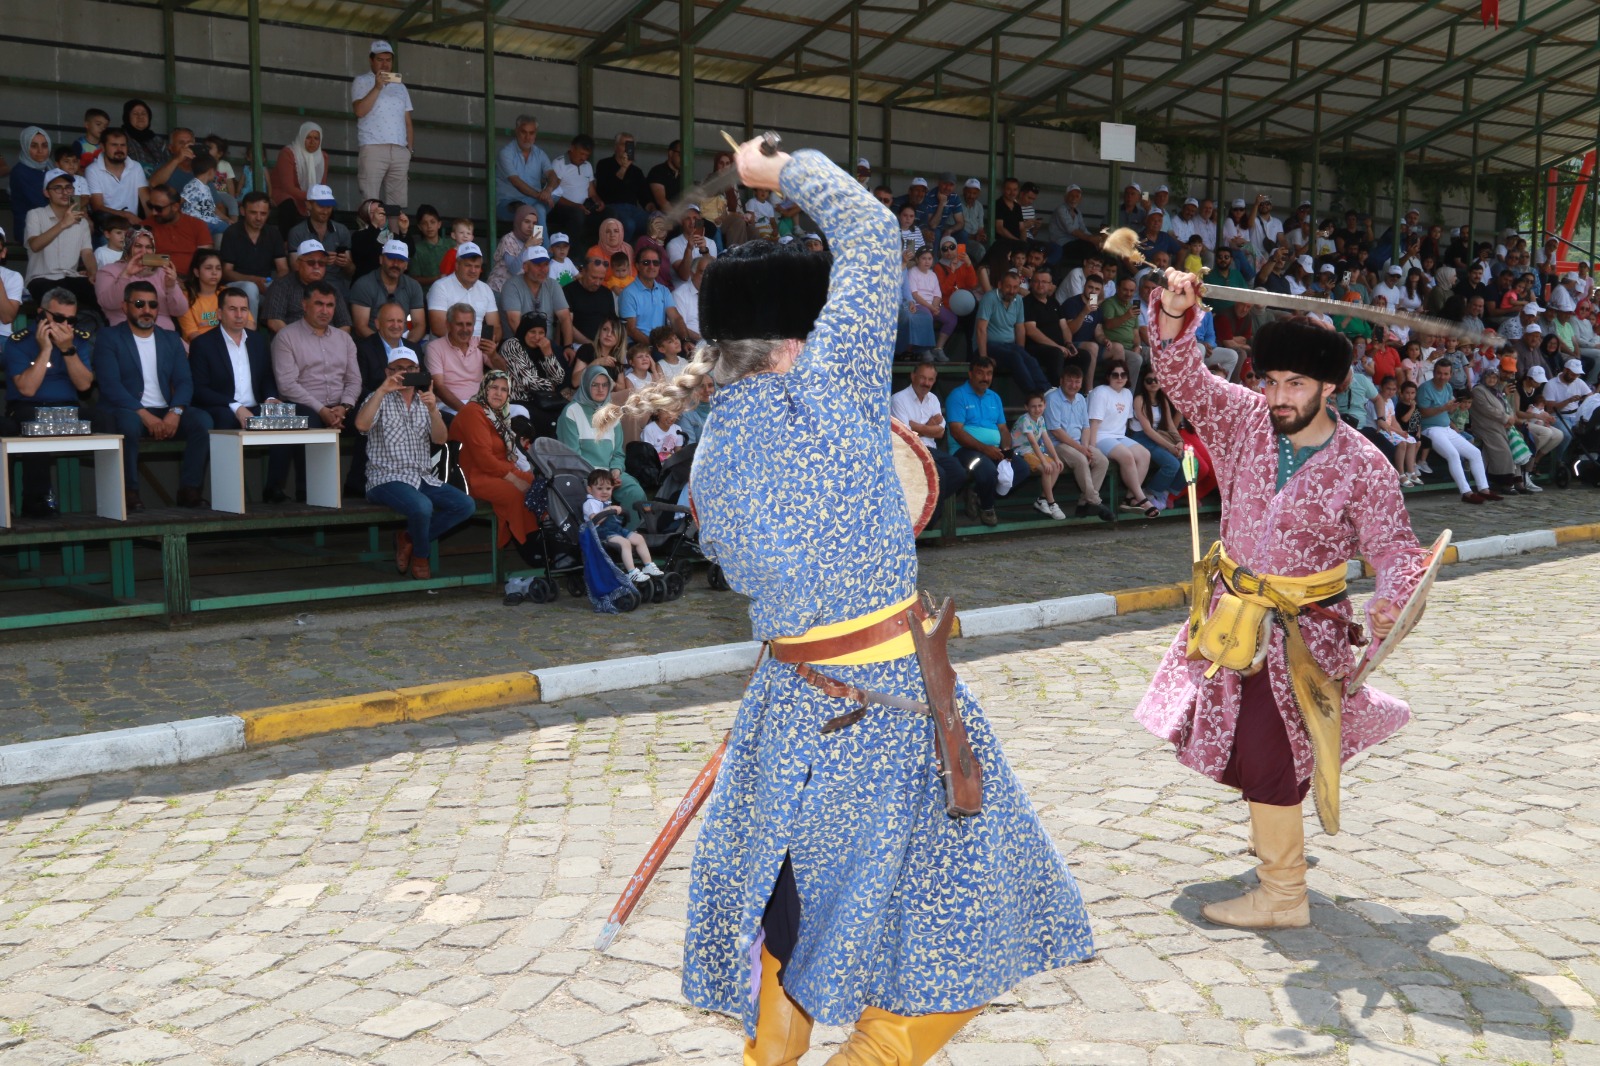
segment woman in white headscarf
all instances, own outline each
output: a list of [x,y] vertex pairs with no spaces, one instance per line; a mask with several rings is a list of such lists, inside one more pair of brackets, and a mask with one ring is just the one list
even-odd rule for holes
[[306,194],[315,185],[325,183],[328,170],[326,154],[322,149],[323,131],[318,123],[306,121],[300,127],[295,139],[281,149],[270,177],[271,196],[277,208],[277,222],[285,233],[306,217]]

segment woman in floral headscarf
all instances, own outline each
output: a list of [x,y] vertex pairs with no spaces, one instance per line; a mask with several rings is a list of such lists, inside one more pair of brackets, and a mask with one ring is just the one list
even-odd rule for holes
[[493,506],[499,525],[499,548],[513,541],[528,562],[528,536],[538,528],[537,520],[524,502],[532,481],[531,467],[518,442],[516,434],[511,425],[510,382],[506,371],[490,370],[472,400],[460,410],[450,424],[449,439],[460,444],[459,463],[471,496]]

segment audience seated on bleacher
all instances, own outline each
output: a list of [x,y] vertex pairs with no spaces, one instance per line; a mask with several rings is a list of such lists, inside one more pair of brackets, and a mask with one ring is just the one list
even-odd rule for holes
[[147,207],[149,212],[147,224],[153,235],[157,253],[168,256],[180,276],[188,272],[194,252],[199,248],[213,246],[213,236],[206,224],[191,216],[182,213],[180,203],[170,186],[155,183],[148,191]]
[[50,170],[44,176],[44,187],[49,202],[27,212],[23,238],[29,254],[25,276],[27,289],[36,302],[50,288],[63,287],[74,293],[80,309],[98,306],[93,284],[98,266],[93,253],[91,231],[84,211],[74,204],[74,186],[71,176],[59,170]]
[[121,128],[127,138],[128,158],[140,166],[144,171],[147,179],[160,167],[169,162],[168,140],[152,129],[153,112],[147,103],[140,99],[129,99],[123,106]]
[[533,479],[531,463],[522,451],[513,425],[512,386],[506,371],[492,370],[486,375],[474,397],[460,409],[448,428],[449,440],[459,443],[459,463],[472,498],[491,504],[499,520],[498,547],[513,543],[527,565],[543,565],[536,540],[531,538],[539,523],[524,501]]
[[499,355],[509,376],[511,401],[523,407],[540,436],[554,436],[555,417],[561,412],[571,391],[570,381],[572,369],[563,352],[548,334],[548,322],[541,314],[534,312],[522,316],[510,336],[499,346]]
[[[44,292],[39,300],[41,311],[33,328],[7,334],[3,355],[3,367],[6,377],[6,408],[0,419],[0,436],[15,436],[21,433],[20,423],[33,420],[37,406],[80,408],[80,395],[93,386],[93,338],[78,324],[78,302],[70,289],[54,288]],[[22,456],[21,513],[24,517],[53,518],[59,514],[50,504],[52,456],[34,453]]]
[[406,336],[408,346],[420,343],[427,332],[426,302],[421,285],[406,273],[409,262],[409,250],[404,241],[391,239],[383,246],[377,268],[358,278],[350,290],[350,309],[354,337],[365,338],[376,331],[371,319],[374,309],[387,303],[394,303],[402,309],[409,323]]
[[1146,497],[1160,510],[1169,507],[1183,483],[1181,464],[1184,446],[1179,430],[1176,410],[1162,389],[1153,365],[1146,365],[1134,393],[1134,419],[1129,425],[1128,437],[1150,453],[1150,467],[1144,485]]
[[468,241],[457,247],[452,271],[436,280],[427,292],[428,332],[436,338],[445,337],[447,330],[446,312],[460,304],[465,304],[474,311],[473,334],[489,342],[490,352],[503,334],[495,295],[481,279],[484,263],[483,253],[476,243]]
[[348,283],[354,274],[354,262],[350,254],[352,238],[349,229],[332,217],[337,201],[330,187],[318,184],[308,191],[306,201],[307,217],[290,230],[286,238],[286,245],[290,252],[289,266],[294,267],[298,248],[307,240],[316,240],[327,255],[327,281],[347,294]]
[[1122,360],[1109,360],[1107,367],[1107,384],[1096,386],[1090,393],[1088,403],[1089,427],[1084,436],[1085,443],[1098,449],[1108,460],[1117,464],[1125,498],[1121,509],[1139,511],[1152,518],[1159,516],[1160,510],[1146,495],[1143,483],[1151,465],[1151,454],[1146,448],[1129,437],[1129,423],[1134,421],[1133,391],[1129,386],[1129,369]]
[[595,431],[592,420],[600,408],[611,402],[612,378],[603,367],[591,365],[584,370],[572,400],[557,419],[557,439],[597,470],[610,470],[616,485],[614,499],[623,509],[621,521],[629,529],[636,527],[641,517],[638,507],[647,501],[647,495],[636,479],[625,471],[626,464],[622,424],[618,421],[605,431]]
[[[565,290],[550,279],[550,255],[544,247],[535,245],[522,252],[517,273],[508,279],[500,291],[498,301],[504,333],[514,334],[522,317],[533,313],[541,316],[548,325],[554,323],[554,338],[564,350],[574,343],[573,316]],[[613,219],[606,222],[620,228],[621,223]]]
[[468,303],[458,302],[446,309],[444,334],[430,341],[424,353],[424,366],[434,380],[433,390],[447,423],[477,394],[487,370],[495,369],[499,358],[494,341],[478,334],[474,308]]
[[990,357],[978,355],[969,362],[968,380],[951,391],[945,402],[948,429],[947,448],[970,474],[966,494],[966,510],[971,518],[989,527],[999,524],[994,505],[997,497],[1008,493],[1015,484],[1026,480],[1031,472],[1026,461],[1016,456],[1001,398],[991,389],[996,365]]
[[85,171],[90,191],[90,206],[93,214],[102,223],[109,216],[119,217],[131,226],[142,225],[141,213],[148,197],[148,182],[143,168],[129,158],[127,133],[120,129],[112,129],[103,134],[103,149]]
[[542,245],[544,232],[540,227],[538,213],[528,204],[518,203],[513,210],[513,218],[507,230],[501,237],[494,254],[485,283],[497,295],[502,292],[507,280],[514,277],[520,272],[525,252],[536,246]]
[[891,415],[919,436],[928,449],[936,467],[938,478],[938,510],[942,511],[946,501],[965,489],[968,479],[967,470],[953,452],[943,443],[948,435],[939,397],[932,392],[939,373],[932,364],[923,363],[912,370],[908,386],[891,395]]
[[1018,416],[1011,430],[1011,435],[1017,454],[1027,465],[1032,475],[1040,477],[1041,495],[1033,502],[1033,508],[1042,514],[1062,521],[1067,517],[1056,502],[1054,496],[1054,487],[1065,466],[1044,423],[1045,403],[1042,395],[1036,393],[1028,395],[1024,412]]
[[11,170],[9,182],[11,208],[19,230],[32,210],[46,206],[49,202],[45,186],[45,175],[51,171],[52,141],[48,134],[39,126],[28,126],[23,129],[20,136],[21,151],[17,163]]
[[[220,294],[223,287],[223,270],[221,256],[215,249],[200,249],[195,254],[189,276],[183,280],[182,288],[189,305],[188,309],[178,320],[178,330],[189,346],[201,334],[216,327],[220,322]],[[252,315],[247,320],[250,328],[255,329],[254,319]]]
[[333,287],[323,280],[304,285],[300,316],[277,331],[272,341],[273,373],[281,398],[313,410],[324,427],[345,430],[361,391],[361,376],[354,342],[349,333],[333,325],[339,297]]
[[134,281],[147,281],[155,287],[159,304],[156,323],[162,329],[176,331],[178,322],[191,306],[175,265],[169,260],[160,263],[153,236],[148,230],[140,229],[131,233],[126,242],[122,256],[118,261],[98,269],[93,289],[108,325],[116,325],[127,320],[122,306],[125,286]]
[[976,323],[976,346],[979,356],[995,361],[1026,391],[1046,391],[1048,384],[1037,362],[1023,346],[1025,318],[1023,297],[1019,294],[1020,274],[1009,270],[999,278],[997,287],[986,293],[979,302]]
[[1082,518],[1092,514],[1104,521],[1112,521],[1115,515],[1104,505],[1100,492],[1109,468],[1108,456],[1084,439],[1090,423],[1088,404],[1081,391],[1086,378],[1085,371],[1074,362],[1063,365],[1059,386],[1046,394],[1044,418],[1046,429],[1054,441],[1057,456],[1073,473],[1080,494],[1074,517]]
[[176,502],[183,507],[203,507],[202,488],[209,454],[210,416],[193,405],[193,383],[189,357],[177,333],[157,326],[158,299],[155,286],[147,281],[133,281],[125,287],[123,305],[126,320],[97,333],[93,362],[100,400],[94,418],[100,431],[122,435],[127,505],[129,511],[143,510],[138,481],[139,448],[142,438],[184,440]]
[[670,325],[677,331],[683,332],[682,320],[676,308],[672,292],[663,279],[663,259],[659,253],[648,251],[639,254],[635,264],[640,276],[617,297],[618,312],[622,318],[628,340],[634,343],[648,343],[649,332],[662,325]]
[[348,332],[353,324],[349,308],[341,289],[330,282],[327,276],[330,257],[319,241],[310,238],[298,245],[289,276],[278,280],[269,288],[261,306],[259,318],[269,331],[277,334],[303,317],[306,297],[313,286],[325,285],[334,292],[334,313],[330,323],[337,330]]
[[475,504],[463,491],[440,481],[433,473],[432,447],[445,445],[449,437],[432,390],[403,385],[402,380],[419,369],[414,353],[404,347],[390,350],[385,379],[352,416],[352,429],[366,436],[367,450],[366,499],[394,510],[407,520],[407,529],[395,535],[395,562],[397,571],[423,581],[432,578],[430,556],[438,539],[473,516]]
[[7,255],[7,237],[4,229],[0,227],[0,336],[10,333],[13,322],[19,313],[26,293],[25,281],[21,274],[5,266]]
[[179,198],[183,214],[196,219],[204,224],[214,239],[221,236],[232,223],[232,219],[220,214],[211,185],[211,179],[215,176],[216,161],[203,149],[194,154],[188,165],[193,176],[179,189]]

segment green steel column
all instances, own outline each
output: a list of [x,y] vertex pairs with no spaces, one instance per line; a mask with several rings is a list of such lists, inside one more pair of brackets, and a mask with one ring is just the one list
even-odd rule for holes
[[1479,123],[1473,124],[1470,167],[1467,227],[1467,243],[1470,254],[1476,247],[1475,230],[1476,202],[1478,193],[1479,161]]
[[754,139],[755,134],[755,103],[754,98],[755,92],[753,84],[746,82],[743,88],[744,134],[744,140]]
[[495,13],[491,0],[483,0],[484,130],[486,214],[490,249],[498,246],[496,199],[496,147],[495,44]]
[[594,128],[594,63],[589,60],[580,60],[578,64],[578,93],[579,131],[592,134]]
[[1315,99],[1314,125],[1307,198],[1313,203],[1313,224],[1318,221],[1321,209],[1320,202],[1321,136],[1322,114],[1322,94],[1318,92]]
[[692,33],[694,26],[694,0],[679,0],[680,41],[679,56],[679,94],[681,155],[685,188],[691,185],[696,172],[694,126],[695,115],[694,52]]
[[1017,174],[1015,150],[1015,141],[1016,129],[1015,124],[1006,120],[1002,125],[1002,141],[1004,148],[1004,155],[1005,163],[1004,168],[1006,175],[1013,175]]
[[990,231],[991,245],[995,244],[994,233],[998,177],[997,173],[998,139],[998,96],[1000,35],[994,35],[991,40],[991,54],[989,96],[987,171],[987,187],[988,227]]
[[1530,242],[1537,248],[1542,245],[1545,223],[1546,174],[1544,168],[1542,145],[1544,102],[1544,92],[1537,94],[1535,121],[1536,135],[1533,178],[1533,188]]
[[166,128],[169,131],[178,124],[176,104],[177,93],[175,23],[174,0],[162,0],[161,6],[163,46],[163,82],[165,95],[164,108]]
[[1393,181],[1392,234],[1391,261],[1398,261],[1402,243],[1401,228],[1404,224],[1405,202],[1405,152],[1407,121],[1407,108],[1403,106],[1399,109],[1397,120],[1397,151]]
[[266,191],[265,162],[263,140],[263,109],[261,71],[260,0],[248,0],[247,17],[251,143],[252,189]]
[[1231,201],[1228,195],[1226,184],[1226,170],[1229,158],[1230,78],[1225,75],[1222,81],[1222,96],[1220,109],[1221,127],[1219,137],[1217,198],[1218,238],[1219,246],[1221,239],[1221,220],[1227,217],[1227,206]]
[[[1108,178],[1107,211],[1107,228],[1116,228],[1122,187],[1120,162],[1112,161],[1109,166]],[[1122,120],[1123,74],[1123,57],[1119,55],[1113,59],[1112,74],[1112,121],[1119,124]]]
[[892,168],[892,122],[894,111],[892,105],[883,106],[882,122],[882,157],[880,165],[886,178]]
[[849,93],[848,110],[848,155],[847,172],[853,172],[855,161],[860,156],[860,83],[859,79],[860,5],[851,6],[849,27],[850,47]]

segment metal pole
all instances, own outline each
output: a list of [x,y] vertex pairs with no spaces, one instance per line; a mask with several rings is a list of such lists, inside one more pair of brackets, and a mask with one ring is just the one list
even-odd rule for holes
[[1313,203],[1313,226],[1317,224],[1320,207],[1321,134],[1322,120],[1322,95],[1319,91],[1315,98],[1314,125],[1307,198]]
[[1476,247],[1475,230],[1476,202],[1478,194],[1479,163],[1479,124],[1474,122],[1472,138],[1467,227],[1467,244],[1470,255]]
[[1006,120],[1002,125],[1002,142],[1004,147],[1005,171],[1006,175],[1011,176],[1017,174],[1015,151],[1015,142],[1016,128],[1015,124]]
[[755,103],[754,98],[755,92],[754,87],[751,83],[746,82],[743,89],[744,131],[744,140],[751,140],[755,134]]
[[162,0],[161,10],[162,18],[163,52],[163,80],[165,95],[164,109],[166,126],[168,132],[177,125],[176,99],[177,95],[177,81],[175,59],[175,19],[174,0]]
[[579,131],[589,132],[594,129],[594,64],[587,60],[580,60],[578,64],[578,95]]
[[860,4],[855,4],[850,9],[850,49],[848,139],[848,168],[851,173],[859,156],[860,140],[860,104],[859,100],[860,86],[859,78]]
[[[998,95],[1000,38],[998,34],[991,38],[991,55],[989,97],[987,171],[987,200],[989,225],[993,236],[997,200],[997,158],[999,149],[998,138]],[[996,241],[991,239],[991,247]]]
[[882,120],[882,154],[881,167],[886,178],[892,168],[892,119],[894,112],[893,106],[884,106]]
[[1402,245],[1401,229],[1404,223],[1405,181],[1405,156],[1404,147],[1406,142],[1407,108],[1403,106],[1399,110],[1397,124],[1397,150],[1393,185],[1391,262],[1398,261]]
[[1544,201],[1545,179],[1542,148],[1544,93],[1540,92],[1537,96],[1535,121],[1536,137],[1531,217],[1531,243],[1537,246],[1542,242],[1544,225]]
[[[1117,224],[1122,181],[1121,180],[1121,162],[1111,161],[1109,165],[1107,204],[1107,228],[1115,228]],[[1112,121],[1117,124],[1122,122],[1123,70],[1123,58],[1119,55],[1113,59],[1112,76]]]
[[263,120],[261,66],[260,0],[248,0],[247,11],[247,26],[251,144],[251,189],[266,192],[266,174],[263,141]]
[[694,0],[679,0],[680,38],[679,61],[679,92],[681,154],[684,183],[686,187],[692,184],[696,166],[694,156],[695,150],[694,127],[695,104],[694,65],[694,47],[691,40],[695,17]]
[[497,155],[496,136],[495,53],[494,8],[490,0],[483,0],[484,130],[486,214],[490,248],[498,247],[496,197],[496,163]]
[[1221,116],[1218,154],[1217,187],[1218,245],[1221,241],[1221,220],[1228,217],[1228,206],[1231,202],[1226,190],[1226,170],[1229,154],[1229,101],[1230,79],[1225,76],[1222,82]]

